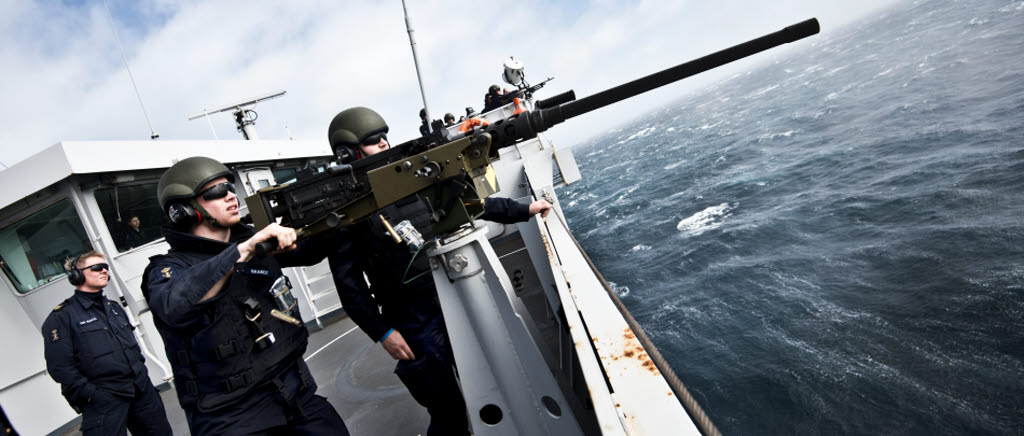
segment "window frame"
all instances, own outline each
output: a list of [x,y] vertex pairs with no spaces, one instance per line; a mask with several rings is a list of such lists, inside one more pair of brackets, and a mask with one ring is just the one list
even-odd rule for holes
[[[30,218],[35,215],[64,201],[68,203],[84,233],[85,238],[82,242],[89,243],[90,249],[71,255],[77,255],[95,249],[86,221],[84,220],[72,193],[65,189],[45,190],[20,201],[28,201],[21,210],[13,213],[8,217],[0,222],[0,231],[6,230],[22,221]],[[2,272],[3,279],[16,297],[27,297],[63,281],[56,279],[38,285],[33,288],[23,291],[20,280],[16,282],[7,272]],[[63,265],[59,265],[62,270]]]
[[[161,234],[156,238],[130,249],[123,250],[119,247],[111,226],[104,214],[104,209],[96,195],[101,190],[148,185],[153,185],[153,200],[156,201],[156,186],[160,180],[145,178],[144,179],[118,183],[103,183],[87,188],[83,188],[81,191],[86,208],[94,207],[99,213],[97,221],[97,230],[105,233],[115,252],[109,254],[114,257],[118,257],[145,247],[164,241],[164,236]],[[156,229],[157,233],[166,223],[166,218],[157,205],[160,218],[154,222],[144,221],[144,224]],[[122,219],[128,219],[135,214],[130,213],[122,216]]]

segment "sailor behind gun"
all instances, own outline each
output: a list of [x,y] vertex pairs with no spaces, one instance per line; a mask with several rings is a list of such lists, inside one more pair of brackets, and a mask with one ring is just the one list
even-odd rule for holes
[[[273,223],[258,232],[240,222],[233,174],[222,164],[205,156],[182,159],[163,174],[158,185],[159,202],[173,225],[163,231],[171,250],[165,255],[153,256],[143,275],[143,292],[151,308],[174,372],[178,397],[193,435],[292,434],[349,435],[343,420],[325,398],[315,395],[317,387],[302,357],[308,342],[308,333],[295,309],[283,318],[274,295],[283,276],[281,266],[311,265],[325,258],[327,245],[312,237],[295,249],[296,231]],[[255,245],[271,238],[277,239],[279,253],[261,258],[254,257]]]
[[484,105],[483,114],[505,105],[513,101],[517,94],[507,89],[503,89],[496,85],[491,85],[484,97]]
[[150,381],[141,350],[132,331],[132,327],[123,309],[103,295],[102,290],[108,283],[110,271],[102,253],[91,251],[67,262],[68,279],[76,288],[74,294],[55,308],[43,323],[44,350],[47,369],[52,378],[61,384],[63,394],[73,409],[83,415],[81,430],[84,435],[126,435],[126,427],[134,435],[172,435],[162,400]]
[[[413,194],[374,213],[369,218],[343,230],[337,252],[328,257],[336,287],[346,312],[371,340],[378,342],[398,362],[395,371],[416,401],[426,408],[431,417],[427,435],[469,435],[466,407],[453,369],[454,359],[425,253],[413,252],[389,238],[378,214],[395,223],[408,219],[427,241],[432,238],[429,208]],[[390,149],[386,136],[389,128],[380,115],[364,106],[344,110],[336,116],[329,127],[329,139],[336,155],[364,157]],[[483,218],[504,223],[524,222],[537,213],[548,214],[552,206],[542,199],[526,205],[506,198],[486,198]],[[370,283],[367,287],[364,272]]]

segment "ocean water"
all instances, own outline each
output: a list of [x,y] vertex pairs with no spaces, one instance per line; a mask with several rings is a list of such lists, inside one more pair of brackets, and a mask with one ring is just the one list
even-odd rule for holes
[[562,205],[581,244],[719,428],[728,434],[1024,434],[1024,1],[921,1],[900,3],[852,26],[811,38],[804,49],[690,95],[575,149],[584,180],[560,191]]

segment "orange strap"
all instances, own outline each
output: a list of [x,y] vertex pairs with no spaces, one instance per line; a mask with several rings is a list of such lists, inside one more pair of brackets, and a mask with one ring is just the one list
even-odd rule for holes
[[514,115],[525,111],[525,109],[521,103],[519,98],[518,97],[513,100],[515,105],[515,108]]
[[490,124],[486,119],[478,117],[473,117],[465,120],[459,128],[459,132],[463,133],[471,130],[478,126],[485,126]]

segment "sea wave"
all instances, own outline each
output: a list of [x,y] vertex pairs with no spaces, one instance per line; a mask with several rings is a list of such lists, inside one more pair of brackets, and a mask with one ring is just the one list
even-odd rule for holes
[[709,207],[682,220],[676,226],[679,231],[685,236],[697,236],[707,231],[715,229],[721,226],[724,222],[725,218],[729,217],[731,213],[736,207],[727,203],[721,203],[721,204]]

